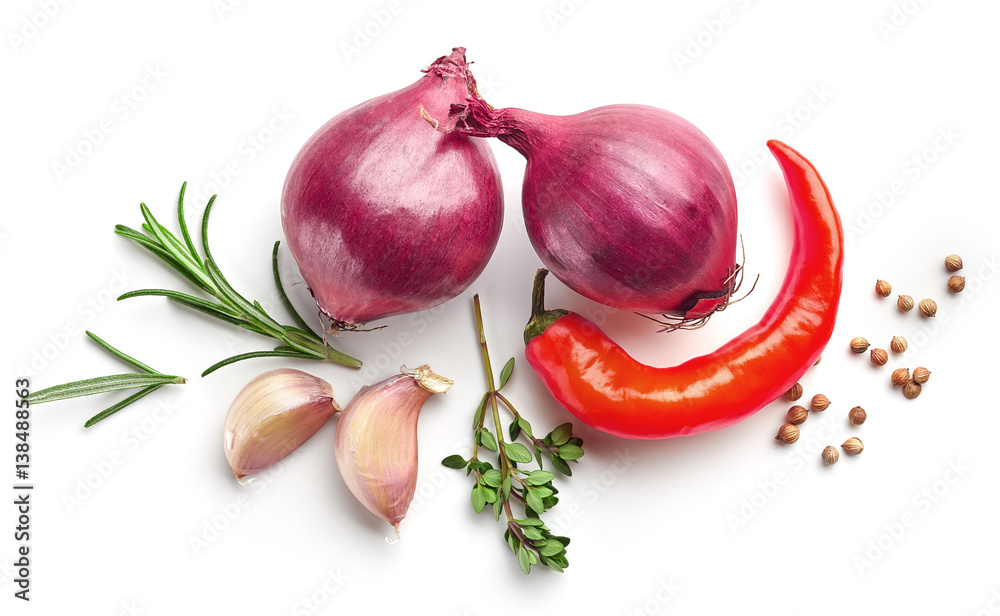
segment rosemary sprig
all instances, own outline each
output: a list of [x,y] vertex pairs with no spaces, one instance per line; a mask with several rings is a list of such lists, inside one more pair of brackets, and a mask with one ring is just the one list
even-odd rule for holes
[[90,427],[141,398],[168,384],[182,384],[187,381],[184,377],[163,374],[115,348],[90,331],[86,331],[87,335],[100,346],[115,356],[139,369],[141,373],[132,373],[112,375],[67,383],[32,392],[27,398],[29,405],[39,404],[77,397],[141,387],[140,391],[102,411],[87,421],[84,427]]
[[270,351],[259,351],[241,354],[221,360],[206,369],[201,376],[205,376],[224,366],[246,359],[261,357],[287,357],[335,362],[353,368],[360,368],[362,362],[333,348],[310,328],[295,310],[284,291],[278,270],[277,257],[279,242],[275,242],[272,252],[273,277],[282,302],[293,316],[297,325],[292,326],[282,325],[268,315],[258,301],[250,302],[232,288],[220,270],[211,252],[208,237],[208,221],[216,196],[210,198],[203,213],[201,226],[204,257],[200,255],[189,232],[184,215],[186,182],[182,185],[178,201],[177,216],[183,242],[157,221],[144,203],[140,207],[144,220],[142,232],[117,224],[114,233],[132,240],[158,257],[179,273],[194,286],[216,300],[210,301],[184,293],[163,289],[146,289],[128,292],[120,296],[118,300],[142,296],[161,296],[220,320],[275,339],[283,343]]
[[[563,571],[568,565],[566,549],[570,538],[553,535],[539,517],[558,503],[557,490],[553,485],[554,473],[544,470],[542,460],[547,457],[555,469],[566,475],[573,474],[569,463],[583,457],[582,440],[573,436],[571,423],[561,424],[542,439],[534,437],[530,424],[500,391],[507,383],[514,368],[514,357],[508,360],[501,371],[498,386],[495,382],[486,340],[479,296],[475,294],[474,301],[476,319],[487,384],[487,390],[475,412],[473,424],[475,438],[472,457],[468,460],[457,454],[446,457],[441,463],[449,468],[464,469],[476,479],[471,498],[474,510],[480,514],[490,503],[496,520],[504,513],[507,521],[504,536],[525,574],[530,573],[531,566],[540,563],[556,571]],[[508,427],[509,441],[504,440],[500,410],[501,405],[514,417]],[[498,467],[480,457],[481,448],[495,452]],[[518,519],[513,512],[512,500],[523,510],[524,515]],[[529,464],[534,460],[538,469],[525,471],[519,464]],[[485,426],[487,414],[492,417],[494,431]],[[517,442],[520,437],[527,445]]]

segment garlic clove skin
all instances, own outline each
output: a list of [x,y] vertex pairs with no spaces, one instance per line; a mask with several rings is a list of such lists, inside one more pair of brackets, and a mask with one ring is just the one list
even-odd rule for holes
[[261,374],[249,382],[237,395],[225,417],[224,448],[227,459],[238,481],[245,484],[245,478],[271,466],[289,455],[312,436],[336,413],[342,410],[334,399],[332,387],[324,380],[301,371],[292,369],[278,369]]
[[349,489],[367,509],[393,526],[398,538],[400,522],[406,514],[415,492],[417,473],[417,419],[422,406],[431,395],[448,391],[454,381],[436,374],[426,364],[411,371],[402,366],[400,374],[361,389],[345,408],[336,428],[335,447],[338,469]]

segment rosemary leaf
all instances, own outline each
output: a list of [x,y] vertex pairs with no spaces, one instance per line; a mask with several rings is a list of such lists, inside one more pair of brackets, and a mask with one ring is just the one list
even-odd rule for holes
[[214,260],[212,255],[208,238],[208,226],[210,214],[217,196],[218,195],[212,195],[209,199],[203,212],[202,219],[202,243],[205,256],[205,260]]
[[305,355],[299,351],[262,351],[252,352],[236,355],[220,361],[206,369],[201,375],[203,377],[225,366],[247,359],[267,357],[285,357],[307,359],[316,359],[316,357]]
[[111,354],[131,365],[149,374],[161,374],[160,372],[150,367],[136,359],[115,348],[89,330],[84,331],[88,337]]
[[160,289],[146,289],[129,292],[119,296],[118,300],[141,296],[160,296],[218,319],[263,335],[270,335],[270,333],[251,322],[227,306],[211,303],[189,295],[173,291]]
[[178,376],[155,374],[118,374],[71,382],[43,389],[31,393],[28,398],[29,404],[39,404],[71,398],[160,384],[185,383],[184,379]]
[[171,254],[147,236],[132,230],[122,225],[116,225],[115,233],[132,240],[151,252],[187,279],[195,286],[211,294],[217,293],[207,276],[188,269]]
[[184,214],[184,197],[186,192],[187,182],[183,182],[178,200],[178,221],[181,232],[189,252],[200,268],[204,268],[203,263],[190,235],[186,222]]
[[143,389],[123,400],[115,404],[94,416],[84,423],[84,427],[88,428],[138,400],[162,387],[163,384],[149,386]]
[[286,294],[281,281],[278,266],[278,253],[280,241],[276,241],[272,251],[272,266],[274,282],[280,297],[287,310],[292,316],[302,330],[310,332],[312,331],[311,327],[307,324],[295,308]]
[[140,208],[146,221],[145,228],[160,241],[161,246],[171,254],[176,259],[185,265],[187,270],[193,270],[198,269],[199,264],[195,263],[187,251],[173,235],[154,218],[151,212],[145,204],[141,203]]

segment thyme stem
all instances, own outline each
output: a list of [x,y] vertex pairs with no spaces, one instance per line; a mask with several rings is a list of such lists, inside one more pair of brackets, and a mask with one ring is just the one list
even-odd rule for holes
[[[504,537],[516,557],[523,572],[529,573],[532,565],[540,563],[556,571],[563,571],[568,564],[565,547],[571,542],[568,538],[553,535],[539,517],[558,503],[557,491],[552,482],[555,474],[542,469],[542,452],[547,453],[555,468],[567,475],[572,474],[567,461],[582,456],[582,440],[571,436],[571,424],[562,424],[541,440],[533,437],[529,423],[500,391],[509,381],[514,365],[513,357],[503,367],[498,384],[495,378],[485,334],[484,320],[479,296],[473,298],[479,343],[487,385],[487,390],[476,410],[473,426],[475,437],[472,457],[468,460],[457,454],[446,457],[441,463],[451,468],[464,468],[476,480],[472,492],[472,506],[478,514],[491,502],[495,518],[499,521],[502,512],[506,519]],[[532,463],[532,451],[516,440],[523,433],[534,451],[538,469],[529,472],[517,465]],[[502,404],[514,419],[509,428],[510,440],[504,439],[500,409]],[[497,452],[498,470],[489,461],[479,458],[480,446]],[[524,509],[524,518],[516,518],[513,509],[512,500]],[[487,406],[493,419],[493,432],[486,426]],[[566,461],[559,445],[567,448]]]

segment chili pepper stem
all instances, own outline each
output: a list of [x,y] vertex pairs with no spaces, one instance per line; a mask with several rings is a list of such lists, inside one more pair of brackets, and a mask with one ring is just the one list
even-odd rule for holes
[[568,314],[568,310],[558,309],[548,311],[544,309],[545,278],[549,272],[546,268],[539,268],[535,275],[532,293],[532,307],[531,316],[524,330],[524,340],[525,344],[535,337],[542,334],[548,326],[562,316]]

